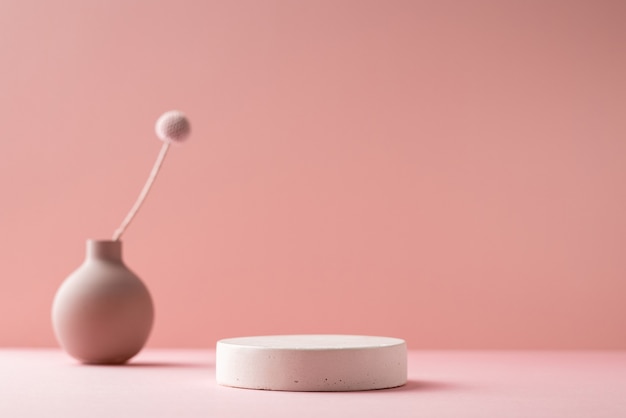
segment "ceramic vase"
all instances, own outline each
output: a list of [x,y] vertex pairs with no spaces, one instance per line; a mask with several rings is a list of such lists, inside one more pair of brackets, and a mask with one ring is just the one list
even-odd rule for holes
[[52,309],[52,322],[57,339],[64,350],[79,361],[89,364],[123,364],[138,353],[144,345],[152,328],[154,313],[153,303],[149,291],[143,283],[122,261],[122,241],[88,240],[86,247],[86,256],[82,265],[66,278],[56,293]]

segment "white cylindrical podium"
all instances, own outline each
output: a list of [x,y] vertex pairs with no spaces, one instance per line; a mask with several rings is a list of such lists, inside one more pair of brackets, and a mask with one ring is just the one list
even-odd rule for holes
[[233,338],[218,341],[216,356],[216,380],[219,385],[251,389],[294,391],[353,391],[379,389],[395,387],[405,384],[407,379],[407,354],[405,340],[388,337],[347,335],[279,335]]

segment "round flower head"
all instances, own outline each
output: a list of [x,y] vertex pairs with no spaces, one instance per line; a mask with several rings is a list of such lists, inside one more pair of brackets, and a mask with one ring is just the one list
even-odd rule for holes
[[175,111],[169,111],[165,113],[157,120],[155,128],[156,134],[158,138],[165,142],[174,143],[182,142],[190,135],[190,124],[187,118],[182,112],[173,110]]

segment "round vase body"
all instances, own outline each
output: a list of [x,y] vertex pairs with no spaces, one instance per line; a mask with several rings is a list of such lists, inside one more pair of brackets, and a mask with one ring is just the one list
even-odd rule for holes
[[79,361],[90,364],[121,364],[126,362],[142,349],[151,331],[154,315],[153,303],[148,290],[141,280],[122,262],[121,241],[110,241],[88,240],[85,262],[65,280],[57,291],[52,308],[52,322],[57,339],[64,350]]

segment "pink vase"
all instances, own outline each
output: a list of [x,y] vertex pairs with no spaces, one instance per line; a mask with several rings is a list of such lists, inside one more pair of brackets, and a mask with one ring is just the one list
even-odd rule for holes
[[153,323],[154,313],[152,300],[148,290],[143,283],[122,261],[122,245],[121,241],[97,240],[88,240],[85,262],[65,280],[57,291],[53,304],[52,313],[53,328],[60,344],[66,352],[83,363],[94,364],[123,364],[140,351],[148,338]]

